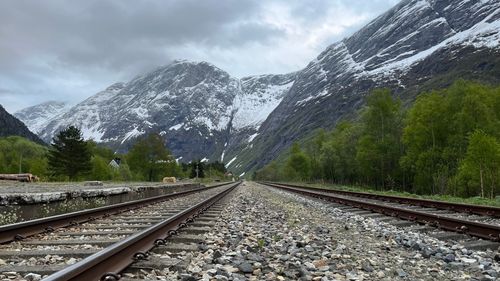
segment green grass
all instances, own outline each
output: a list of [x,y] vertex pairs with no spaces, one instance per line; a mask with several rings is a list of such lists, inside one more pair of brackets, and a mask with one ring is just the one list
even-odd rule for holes
[[359,192],[363,192],[382,195],[387,195],[407,197],[423,199],[436,200],[448,202],[457,203],[480,205],[500,207],[500,195],[495,199],[489,199],[477,197],[464,198],[447,195],[419,195],[406,192],[394,191],[395,190],[381,191],[375,190],[371,188],[366,187],[354,186],[350,186],[331,184],[326,183],[322,184],[318,184],[290,182],[286,182],[286,183],[319,188],[328,189],[350,191]]

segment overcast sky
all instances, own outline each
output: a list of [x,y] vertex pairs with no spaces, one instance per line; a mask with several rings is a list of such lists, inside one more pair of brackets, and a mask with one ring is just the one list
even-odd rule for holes
[[177,59],[208,61],[237,77],[268,73],[285,73],[301,69],[329,45],[349,35],[377,16],[396,4],[399,0],[185,0],[128,0],[114,1],[98,0],[62,1],[50,0],[13,1],[0,1],[0,103],[10,112],[49,100],[56,100],[77,103],[118,81],[126,82],[137,75]]

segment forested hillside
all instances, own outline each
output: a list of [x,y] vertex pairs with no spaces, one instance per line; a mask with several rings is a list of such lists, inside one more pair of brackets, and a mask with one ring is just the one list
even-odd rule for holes
[[458,81],[448,88],[422,93],[409,108],[405,108],[399,99],[392,96],[389,89],[376,89],[367,97],[366,105],[360,112],[357,121],[343,120],[331,131],[320,130],[311,138],[299,144],[295,143],[289,152],[256,173],[256,178],[267,180],[325,181],[341,184],[373,186],[380,190],[392,189],[421,194],[447,194],[465,196],[494,197],[500,190],[500,87],[465,81]]

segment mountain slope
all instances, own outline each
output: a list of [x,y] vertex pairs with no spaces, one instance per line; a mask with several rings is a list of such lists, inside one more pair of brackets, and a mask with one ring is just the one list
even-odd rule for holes
[[241,90],[234,99],[233,108],[234,115],[231,121],[231,132],[227,143],[224,144],[224,148],[220,156],[220,161],[227,163],[227,168],[238,170],[243,167],[237,158],[237,154],[242,150],[251,148],[250,142],[258,135],[257,131],[273,110],[278,106],[293,84],[297,73],[289,73],[291,74],[277,75],[271,74],[245,77],[241,79]]
[[[119,151],[126,151],[136,138],[151,132],[158,132],[164,136],[169,147],[177,157],[187,161],[198,158],[223,159],[225,148],[230,142],[231,136],[236,135],[240,138],[248,138],[248,134],[253,134],[281,100],[293,81],[294,74],[284,75],[266,75],[241,79],[233,78],[226,72],[207,62],[174,61],[175,62],[138,77],[127,83],[118,83],[76,105],[67,112],[49,123],[40,133],[42,138],[48,140],[60,130],[70,125],[75,125],[81,129],[85,138],[91,138],[98,142],[106,144]],[[256,108],[266,108],[256,115]]]
[[61,102],[53,101],[49,101],[37,105],[28,107],[14,113],[13,115],[24,123],[33,132],[37,134],[43,129],[53,120],[59,115],[65,113],[69,108],[68,104]]
[[253,149],[239,156],[244,159],[242,166],[246,170],[252,170],[261,166],[273,159],[294,141],[312,133],[317,128],[331,128],[340,120],[351,116],[364,105],[364,98],[369,91],[378,87],[388,87],[405,102],[411,102],[417,93],[427,89],[445,87],[458,78],[475,79],[496,83],[500,82],[500,1],[484,1],[452,0],[445,1],[405,0],[373,21],[350,37],[332,45],[323,52],[302,71],[298,73],[294,84],[281,103],[261,126],[253,143]]
[[10,114],[0,105],[0,137],[13,136],[11,135],[20,136],[26,138],[37,143],[45,145],[45,144],[39,137],[34,134],[27,128],[25,124]]
[[418,93],[430,89],[445,87],[457,79],[471,79],[500,84],[500,2],[495,0],[404,0],[349,37],[330,46],[299,72],[282,75],[262,75],[237,79],[220,69],[206,62],[178,61],[136,78],[128,83],[116,84],[75,106],[67,113],[52,121],[40,134],[47,141],[58,131],[71,124],[81,127],[86,138],[91,137],[120,151],[126,151],[136,138],[150,132],[160,132],[175,155],[185,161],[202,158],[225,161],[228,168],[239,174],[248,173],[266,164],[290,146],[292,142],[309,135],[319,128],[333,128],[339,120],[354,117],[364,104],[365,96],[374,88],[387,87],[406,104],[411,103]]

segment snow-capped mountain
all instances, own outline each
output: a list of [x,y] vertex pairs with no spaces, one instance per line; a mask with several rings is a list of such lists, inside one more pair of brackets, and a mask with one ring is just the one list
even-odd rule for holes
[[0,105],[0,137],[15,136],[20,136],[28,139],[37,143],[45,145],[45,143],[36,135],[29,130],[24,123],[9,113],[4,109],[2,105]]
[[37,134],[41,132],[50,122],[58,116],[66,112],[70,107],[67,103],[54,101],[49,101],[37,105],[28,107],[14,113],[13,115],[26,124],[27,127],[33,132]]
[[291,73],[282,75],[262,75],[245,77],[241,79],[241,90],[235,98],[232,107],[234,113],[231,124],[231,132],[229,137],[225,143],[219,160],[226,163],[227,168],[234,168],[238,169],[242,167],[237,160],[237,154],[248,145],[258,134],[257,132],[261,125],[267,118],[272,111],[278,106],[293,84],[295,79],[296,73]]
[[500,83],[500,0],[403,0],[396,6],[374,20],[351,36],[331,45],[297,74],[295,82],[280,104],[260,127],[257,137],[253,140],[251,152],[242,151],[238,157],[246,160],[241,164],[247,171],[261,166],[274,158],[294,141],[309,134],[317,128],[331,128],[340,120],[352,116],[364,103],[364,97],[373,89],[379,87],[388,87],[405,102],[411,102],[419,92],[449,85],[456,79],[472,79],[496,83]]
[[272,110],[277,106],[292,83],[294,75],[266,75],[241,79],[233,78],[226,72],[207,62],[192,62],[183,60],[175,62],[138,77],[127,83],[118,83],[78,104],[52,121],[41,131],[40,136],[49,141],[58,131],[71,125],[75,125],[81,129],[85,138],[109,145],[118,150],[125,151],[137,137],[152,132],[158,132],[164,136],[170,148],[176,156],[187,161],[199,158],[220,159],[230,139],[230,135],[254,133]]
[[279,104],[292,85],[294,81],[296,73],[281,75],[262,75],[245,77],[241,79],[242,88],[242,92],[237,95],[235,100],[233,106],[236,111],[232,124],[235,129],[241,129],[250,127],[258,129],[268,116]]
[[40,134],[47,141],[59,130],[71,124],[81,127],[85,135],[119,150],[126,150],[137,137],[153,131],[161,133],[176,156],[185,161],[197,159],[223,160],[229,168],[238,174],[248,173],[264,165],[286,149],[296,140],[309,135],[318,128],[333,128],[339,120],[352,117],[364,105],[365,95],[375,88],[388,87],[408,105],[418,93],[447,86],[457,79],[471,79],[500,84],[500,0],[404,0],[349,37],[331,45],[301,71],[284,75],[262,75],[237,79],[220,69],[206,62],[178,61],[136,78],[128,83],[116,84],[75,106],[67,113],[53,120]]

